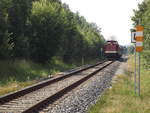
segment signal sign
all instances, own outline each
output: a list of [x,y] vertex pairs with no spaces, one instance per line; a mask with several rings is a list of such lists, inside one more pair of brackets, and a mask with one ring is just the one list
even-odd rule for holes
[[131,43],[136,43],[136,41],[135,36],[136,38],[136,32],[131,32]]
[[142,52],[143,50],[143,33],[144,27],[142,26],[138,26],[140,25],[136,26],[136,37],[135,35],[136,41],[136,52]]

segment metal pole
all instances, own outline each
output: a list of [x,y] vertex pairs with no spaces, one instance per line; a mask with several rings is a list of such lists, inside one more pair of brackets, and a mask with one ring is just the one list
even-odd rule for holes
[[139,61],[138,66],[138,94],[140,97],[140,51],[138,54],[138,63]]
[[84,65],[84,57],[82,55],[82,65]]
[[[138,52],[138,94],[140,97],[140,52]],[[141,25],[141,19],[139,19],[139,25]]]
[[136,95],[136,46],[135,44],[135,48],[134,55],[135,57],[134,62],[135,66],[134,67],[134,91]]

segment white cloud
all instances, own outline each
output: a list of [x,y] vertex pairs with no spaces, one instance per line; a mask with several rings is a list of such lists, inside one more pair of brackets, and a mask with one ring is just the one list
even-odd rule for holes
[[132,10],[137,8],[138,3],[140,3],[144,0],[63,0],[61,1],[67,3],[72,11],[75,12],[77,11],[83,16],[90,22],[95,22],[101,29],[102,27],[102,33],[107,40],[111,35],[116,36],[120,44],[125,45],[130,43],[130,29],[132,26],[132,22],[129,18],[133,15],[133,11]]

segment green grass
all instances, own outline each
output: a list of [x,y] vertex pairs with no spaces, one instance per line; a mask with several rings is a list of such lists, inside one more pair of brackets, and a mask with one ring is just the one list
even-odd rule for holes
[[89,113],[150,113],[150,70],[147,70],[143,65],[144,59],[142,59],[141,76],[141,95],[139,96],[136,94],[134,94],[134,87],[133,70],[134,70],[133,57],[129,59],[128,63],[128,67],[124,74],[120,75],[118,75],[115,79],[118,81],[115,83],[113,83],[113,87],[111,89],[107,89],[103,96],[99,98],[98,102],[90,108]]
[[[49,76],[47,75],[55,74],[58,72],[64,71],[69,69],[74,68],[81,65],[81,62],[79,61],[74,62],[67,64],[65,63],[59,58],[54,57],[51,62],[44,65],[32,62],[33,61],[25,60],[17,60],[13,61],[7,60],[0,60],[0,95],[1,95],[17,90],[35,83],[41,78],[45,78]],[[85,64],[94,63],[99,59],[90,60],[88,58],[85,62]]]

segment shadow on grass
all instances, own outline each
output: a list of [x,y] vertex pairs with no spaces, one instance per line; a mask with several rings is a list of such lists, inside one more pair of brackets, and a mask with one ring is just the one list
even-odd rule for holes
[[[52,61],[46,64],[41,64],[35,63],[31,61],[23,60],[17,60],[13,61],[9,60],[3,60],[5,61],[0,60],[0,86],[6,85],[10,83],[17,82],[24,82],[33,80],[37,80],[41,78],[46,78],[48,75],[55,74],[58,72],[65,71],[69,69],[71,69],[81,65],[81,61],[75,61],[71,63],[65,63],[59,58],[55,58],[51,60]],[[94,62],[93,58],[92,60],[85,61],[85,62],[90,64],[91,63],[90,61]],[[95,62],[97,61],[95,58]]]
[[43,76],[47,76],[48,73],[50,73],[50,70],[46,67],[39,64],[36,64],[32,62],[23,60],[18,60],[14,61],[0,61],[0,85],[4,85],[11,82],[23,82],[31,80],[42,77]]

